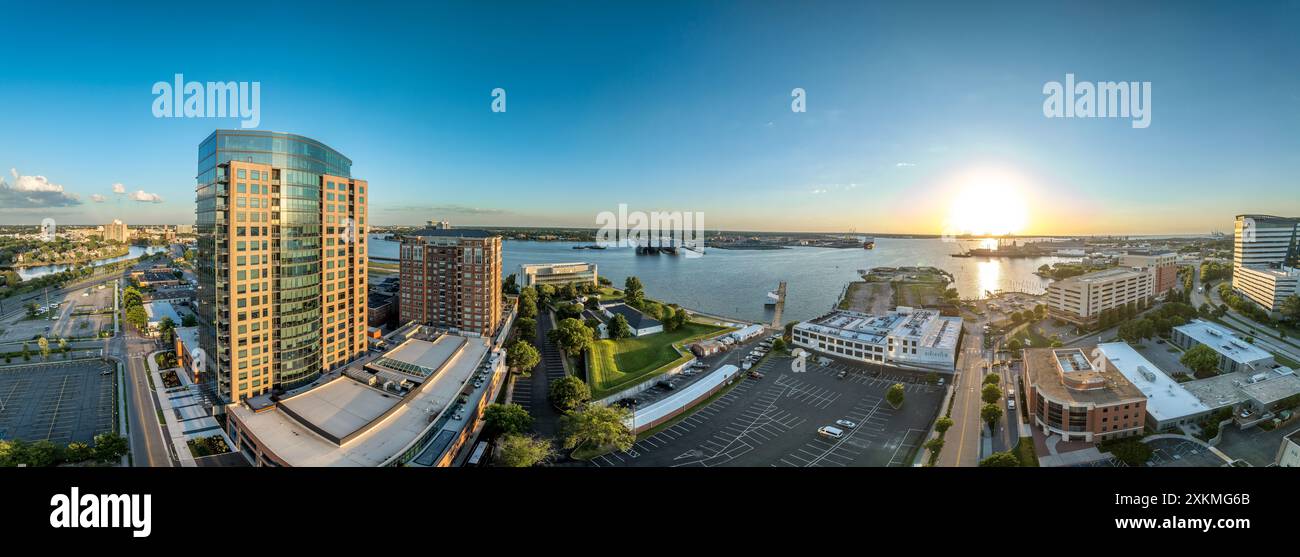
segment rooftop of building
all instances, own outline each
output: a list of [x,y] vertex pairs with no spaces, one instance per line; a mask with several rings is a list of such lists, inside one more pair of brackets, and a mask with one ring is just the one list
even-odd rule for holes
[[1159,421],[1174,420],[1210,411],[1209,407],[1125,342],[1101,343],[1097,348],[1102,351],[1111,364],[1147,397],[1147,412]]
[[1084,282],[1084,283],[1108,281],[1142,275],[1145,272],[1124,267],[1117,267],[1115,268],[1105,269],[1067,278],[1056,282],[1060,283],[1075,282]]
[[589,268],[597,266],[593,263],[583,262],[568,262],[566,263],[543,263],[521,264],[521,269],[528,270],[538,270],[564,268],[569,267],[580,268]]
[[145,311],[149,322],[160,321],[164,318],[170,318],[174,324],[178,324],[182,323],[182,319],[174,308],[171,303],[163,301],[149,301],[142,304]]
[[631,328],[636,329],[643,329],[652,327],[662,325],[660,321],[651,317],[636,309],[623,303],[613,303],[602,307],[612,313],[624,316]]
[[177,327],[173,330],[176,337],[187,350],[192,350],[199,347],[199,328],[197,327]]
[[1248,364],[1274,358],[1271,354],[1239,338],[1230,331],[1216,324],[1198,319],[1183,325],[1173,328],[1202,344],[1207,345],[1223,356],[1240,364]]
[[1286,266],[1273,264],[1254,264],[1250,265],[1243,265],[1239,268],[1267,275],[1277,278],[1291,278],[1300,277],[1300,268]]
[[499,237],[499,235],[489,231],[480,229],[456,228],[433,228],[428,227],[410,232],[404,233],[404,236],[433,237],[444,237],[467,238],[482,239],[495,237]]
[[1300,380],[1290,368],[1280,366],[1266,371],[1228,373],[1209,378],[1184,383],[1183,387],[1212,409],[1235,405],[1249,399],[1257,401],[1262,404],[1269,405],[1300,393]]
[[1025,375],[1029,385],[1046,397],[1055,401],[1080,405],[1108,406],[1146,398],[1143,392],[1118,371],[1110,366],[1095,367],[1087,358],[1083,349],[1074,348],[1070,349],[1036,348],[1024,350]]
[[883,344],[890,335],[916,341],[919,346],[938,348],[955,348],[963,320],[959,317],[944,317],[937,310],[900,307],[896,310],[880,315],[874,315],[848,310],[837,310],[812,320],[799,323],[796,327],[849,340],[853,340],[871,344]]
[[436,418],[450,407],[462,391],[490,349],[486,339],[441,334],[435,341],[409,339],[388,355],[407,347],[397,358],[406,358],[421,366],[436,365],[436,371],[403,396],[364,384],[348,376],[342,376],[256,412],[254,404],[234,404],[227,407],[266,449],[292,466],[379,466],[406,452],[433,425]]

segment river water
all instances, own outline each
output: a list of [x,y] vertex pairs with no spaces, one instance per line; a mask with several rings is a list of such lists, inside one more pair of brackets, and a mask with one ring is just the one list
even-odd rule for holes
[[[978,246],[978,241],[944,241],[940,239],[905,239],[877,238],[874,250],[799,247],[776,250],[739,250],[709,249],[703,257],[692,258],[668,255],[638,256],[630,249],[576,250],[571,248],[577,243],[503,240],[503,274],[518,273],[521,263],[596,262],[599,274],[621,287],[627,275],[639,276],[649,297],[701,311],[755,321],[770,321],[774,310],[763,306],[767,291],[775,289],[780,281],[787,281],[787,298],[782,321],[803,320],[819,316],[834,307],[847,283],[859,279],[858,270],[875,267],[933,266],[949,271],[962,298],[982,298],[989,292],[1001,290],[1042,293],[1050,281],[1033,274],[1039,266],[1072,259],[1053,257],[1029,258],[956,258],[949,256]],[[394,259],[398,258],[398,244],[371,236],[370,255]]]
[[[92,261],[92,265],[96,266],[118,262],[139,257],[145,254],[152,254],[168,249],[162,246],[142,246],[130,245],[128,249],[128,254],[121,256]],[[74,267],[72,265],[62,264],[17,268],[16,271],[22,280],[28,280],[46,275],[61,272]]]

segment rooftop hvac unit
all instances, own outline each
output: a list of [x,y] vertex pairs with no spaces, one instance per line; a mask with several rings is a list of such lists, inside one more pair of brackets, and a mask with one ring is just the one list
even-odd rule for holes
[[1154,373],[1145,367],[1140,365],[1137,369],[1144,379],[1148,381],[1153,383],[1156,381],[1156,377]]
[[375,386],[379,384],[380,380],[378,376],[372,375],[367,382],[369,386]]
[[394,391],[396,390],[395,386],[397,385],[391,380],[388,380],[384,382],[384,388],[385,390]]

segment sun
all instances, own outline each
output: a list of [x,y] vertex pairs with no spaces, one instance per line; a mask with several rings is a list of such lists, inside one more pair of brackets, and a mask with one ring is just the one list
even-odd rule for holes
[[1028,209],[1019,177],[1013,173],[999,170],[980,169],[963,174],[956,181],[945,230],[945,234],[996,235],[1014,234],[1024,230],[1028,222]]

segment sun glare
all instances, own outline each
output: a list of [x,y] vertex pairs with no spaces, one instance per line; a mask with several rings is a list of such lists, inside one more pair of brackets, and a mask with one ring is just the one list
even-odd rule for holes
[[950,206],[946,229],[953,234],[992,235],[1012,234],[1023,231],[1027,225],[1028,211],[1019,178],[1012,173],[982,170],[968,173],[960,178],[954,188],[955,193]]

